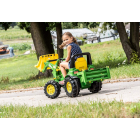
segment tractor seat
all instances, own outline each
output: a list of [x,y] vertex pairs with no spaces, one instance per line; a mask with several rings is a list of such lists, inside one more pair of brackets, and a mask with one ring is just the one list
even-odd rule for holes
[[80,57],[79,59],[78,57],[75,63],[75,68],[79,70],[80,71],[89,69],[87,67],[87,62],[85,58],[84,57]]

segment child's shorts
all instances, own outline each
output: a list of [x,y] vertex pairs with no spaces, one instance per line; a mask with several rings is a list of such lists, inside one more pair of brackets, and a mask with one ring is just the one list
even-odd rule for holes
[[68,62],[68,66],[70,70],[70,62]]

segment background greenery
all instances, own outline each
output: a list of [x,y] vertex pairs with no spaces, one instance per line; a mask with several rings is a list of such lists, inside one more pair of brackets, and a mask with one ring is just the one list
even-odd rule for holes
[[[17,89],[24,88],[39,87],[43,87],[45,83],[51,79],[53,79],[53,77],[47,78],[35,78],[38,73],[38,69],[34,67],[38,62],[36,55],[34,51],[31,51],[31,54],[27,55],[23,55],[30,47],[29,43],[24,43],[21,45],[22,44],[12,44],[16,51],[15,50],[15,55],[14,57],[0,60],[0,81],[1,87],[0,85],[0,90],[4,90]],[[92,62],[94,64],[95,68],[102,68],[108,66],[110,67],[111,79],[125,78],[140,77],[140,73],[139,68],[140,70],[140,65],[137,63],[131,64],[127,64],[126,57],[119,40],[114,40],[116,41],[111,41],[92,44],[86,44],[82,46],[81,47],[82,51],[85,52],[91,52]],[[65,58],[67,54],[65,49],[64,52],[64,58]],[[20,49],[22,45],[25,46]]]
[[18,26],[15,26],[15,28],[8,29],[7,31],[3,30],[0,30],[0,40],[2,41],[9,40],[24,39],[31,39],[31,34],[29,33],[27,33],[27,31],[19,29]]
[[[18,23],[14,23],[16,24],[12,27],[11,25],[9,29],[8,28],[6,32],[1,26],[0,29],[0,39],[3,41],[9,40],[13,40],[20,39],[20,40],[31,39],[31,33],[29,33],[26,31],[24,30],[26,29],[21,29],[18,27]],[[74,26],[74,23],[70,22],[62,22],[62,29],[67,29],[82,28],[88,28],[94,32],[97,32],[97,27],[95,28],[89,27],[95,24],[99,25],[99,23],[90,23],[87,25],[86,23],[82,23],[78,22],[76,25],[76,22]],[[56,30],[56,27],[55,27],[50,30]],[[53,23],[52,24],[53,26]],[[20,27],[20,24],[19,25]],[[51,24],[50,25],[51,27]]]

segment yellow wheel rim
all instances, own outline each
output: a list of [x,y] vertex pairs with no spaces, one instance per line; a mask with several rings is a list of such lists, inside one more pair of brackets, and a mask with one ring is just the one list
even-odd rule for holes
[[55,87],[51,84],[48,85],[46,90],[49,95],[53,95],[55,92]]
[[72,91],[72,86],[70,82],[67,82],[66,87],[68,92],[71,93]]

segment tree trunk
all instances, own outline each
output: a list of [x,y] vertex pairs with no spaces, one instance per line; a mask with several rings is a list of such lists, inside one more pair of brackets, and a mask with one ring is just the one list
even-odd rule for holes
[[130,22],[130,41],[132,45],[132,49],[136,52],[137,52],[139,57],[140,57],[140,53],[139,40],[139,22]]
[[[55,53],[54,52],[52,41],[51,35],[49,30],[46,31],[46,26],[48,26],[48,23],[42,22],[31,22],[31,33],[35,48],[37,56],[38,61],[40,59],[38,58],[42,55],[51,54]],[[44,73],[39,72],[38,76],[45,76],[47,77],[52,76],[51,70],[48,70]]]
[[46,24],[43,22],[31,22],[31,33],[33,40],[35,48],[37,55],[38,60],[39,58],[39,56],[49,54],[55,53],[54,52],[52,41],[51,35],[49,30],[46,31]]
[[59,46],[60,45],[62,44],[62,29],[61,22],[57,23],[56,22],[56,26],[57,38],[57,52],[59,56],[59,58],[63,58],[63,49],[60,49]]
[[128,60],[129,63],[132,56],[132,53],[131,44],[129,40],[126,32],[125,27],[123,22],[116,22],[117,29],[119,33],[120,38],[122,45],[123,48],[125,53]]

